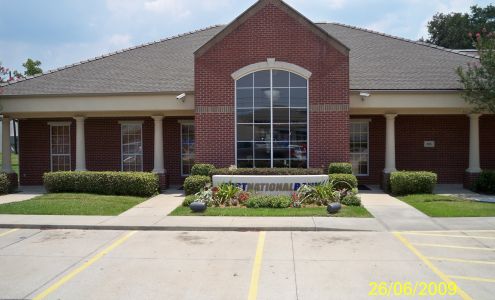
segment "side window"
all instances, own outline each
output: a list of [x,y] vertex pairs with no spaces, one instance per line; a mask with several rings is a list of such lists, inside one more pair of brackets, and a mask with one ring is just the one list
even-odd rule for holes
[[122,164],[122,171],[139,171],[139,172],[143,170],[143,156],[142,133],[142,124],[138,123],[127,123],[123,122],[121,125],[121,142]]
[[51,171],[55,172],[58,171],[71,171],[71,153],[70,130],[70,123],[64,124],[57,124],[53,123],[55,124],[50,124],[50,151]]
[[369,120],[351,120],[350,141],[350,156],[354,174],[364,176],[369,175]]
[[182,176],[190,175],[191,169],[194,164],[195,160],[195,142],[194,123],[187,123],[183,122],[185,123],[181,123],[181,172]]

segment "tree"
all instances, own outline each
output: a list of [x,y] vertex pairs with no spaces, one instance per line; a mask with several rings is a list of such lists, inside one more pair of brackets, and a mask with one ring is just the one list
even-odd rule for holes
[[464,97],[466,101],[474,106],[474,112],[488,112],[495,113],[495,34],[492,32],[487,33],[487,29],[483,29],[481,33],[477,33],[475,38],[473,39],[472,34],[469,34],[469,39],[472,40],[474,45],[478,51],[479,55],[479,63],[468,63],[467,68],[460,67],[456,70],[464,87]]
[[43,70],[39,67],[42,63],[38,60],[33,60],[30,58],[28,58],[26,62],[22,64],[23,66],[26,70],[24,73],[24,75],[28,76],[32,76],[43,73]]
[[16,70],[10,70],[10,69],[3,66],[1,60],[0,62],[0,83],[7,83],[13,81],[14,81],[23,77],[23,75]]
[[470,13],[448,13],[450,14],[437,13],[427,24],[429,36],[427,42],[440,46],[453,49],[470,49],[474,48],[472,41],[467,35],[468,32],[480,32],[484,28],[489,32],[495,30],[495,6],[489,5],[485,8],[475,5],[470,8]]

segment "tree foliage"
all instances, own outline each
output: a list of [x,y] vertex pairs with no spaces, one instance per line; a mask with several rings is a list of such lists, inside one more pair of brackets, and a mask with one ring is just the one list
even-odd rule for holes
[[466,101],[474,106],[474,112],[488,112],[495,113],[495,34],[484,29],[481,32],[476,34],[475,38],[473,38],[472,34],[469,34],[469,38],[478,51],[479,55],[479,62],[474,63],[470,63],[465,67],[459,67],[457,70],[461,82],[464,87],[464,97]]
[[28,76],[32,76],[37,75],[43,73],[43,71],[40,67],[40,66],[42,63],[38,60],[34,60],[30,58],[28,58],[26,62],[22,64],[23,66],[26,70],[24,73],[24,75]]
[[432,20],[428,22],[428,29],[429,37],[426,41],[433,44],[444,47],[454,49],[470,49],[474,48],[472,41],[467,35],[468,32],[480,32],[484,28],[489,32],[495,30],[495,6],[491,5],[484,7],[480,7],[476,5],[471,7],[470,13],[448,13],[450,14],[438,13],[433,16]]
[[17,80],[23,77],[23,75],[16,70],[11,70],[8,68],[3,66],[1,60],[0,63],[0,83],[6,83]]

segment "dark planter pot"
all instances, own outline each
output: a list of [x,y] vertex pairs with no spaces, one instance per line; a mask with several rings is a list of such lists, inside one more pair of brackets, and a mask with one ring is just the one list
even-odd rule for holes
[[337,213],[342,207],[343,206],[339,203],[330,203],[327,207],[327,212],[331,214]]
[[205,203],[199,202],[192,202],[189,206],[192,211],[195,212],[203,212],[207,209],[207,205]]

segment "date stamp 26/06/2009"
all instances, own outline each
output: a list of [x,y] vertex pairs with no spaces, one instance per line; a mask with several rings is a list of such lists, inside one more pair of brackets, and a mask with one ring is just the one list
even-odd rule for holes
[[443,296],[452,296],[457,295],[458,289],[457,285],[453,282],[448,283],[444,282],[370,282],[369,285],[371,289],[368,295],[371,296],[382,296],[391,297],[396,296],[405,297],[420,297]]

